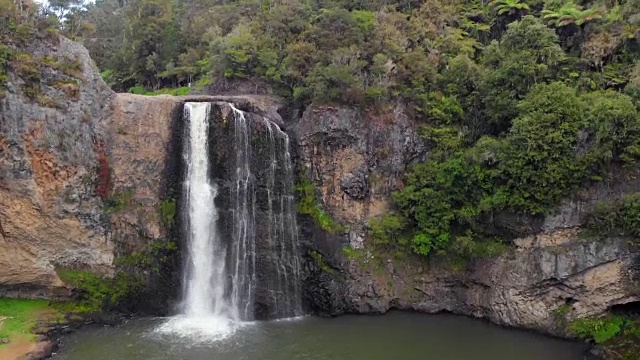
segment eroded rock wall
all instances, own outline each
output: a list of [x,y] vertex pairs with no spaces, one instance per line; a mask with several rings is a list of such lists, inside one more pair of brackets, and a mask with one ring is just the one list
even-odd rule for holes
[[[96,195],[95,187],[99,155],[107,150],[99,146],[108,142],[109,103],[114,94],[101,79],[86,50],[78,44],[62,38],[55,49],[47,48],[46,52],[52,57],[75,58],[81,65],[81,74],[77,74],[77,91],[72,97],[63,90],[49,84],[43,85],[43,95],[57,105],[50,107],[42,106],[24,96],[21,90],[22,80],[12,75],[4,99],[0,100],[0,224],[0,295],[25,295],[51,297],[64,296],[67,292],[54,270],[55,265],[82,265],[99,272],[109,272],[113,258],[113,245],[108,236],[108,219],[104,216],[101,199]],[[51,70],[46,76],[54,78],[66,77]],[[36,52],[45,50],[36,48]]]
[[312,181],[318,190],[322,203],[339,223],[349,228],[348,235],[351,246],[356,249],[363,248],[367,219],[384,214],[388,211],[390,193],[401,187],[402,177],[408,165],[426,159],[427,153],[426,148],[418,135],[415,124],[409,120],[401,106],[380,113],[364,112],[349,107],[313,106],[305,111],[302,117],[292,128],[298,142],[299,163],[303,171]]
[[[485,318],[500,324],[539,330],[565,336],[563,323],[579,317],[602,315],[612,306],[640,300],[638,270],[640,250],[628,239],[617,237],[598,238],[586,236],[580,227],[598,200],[611,199],[639,190],[637,177],[618,178],[586,190],[571,198],[545,219],[523,219],[513,228],[533,230],[535,235],[517,237],[514,246],[497,258],[472,263],[464,269],[457,269],[436,259],[428,260],[415,256],[396,257],[383,251],[375,251],[368,240],[367,220],[388,211],[390,193],[398,188],[409,163],[428,158],[428,151],[419,139],[415,125],[397,108],[385,115],[364,113],[353,109],[312,106],[307,110],[294,127],[299,144],[299,159],[302,169],[317,188],[318,203],[348,230],[332,234],[323,231],[310,219],[303,219],[301,228],[305,249],[305,299],[310,308],[317,313],[335,315],[348,312],[363,313],[381,313],[393,308],[433,313],[444,311]],[[360,250],[356,255],[344,253],[345,246]]]

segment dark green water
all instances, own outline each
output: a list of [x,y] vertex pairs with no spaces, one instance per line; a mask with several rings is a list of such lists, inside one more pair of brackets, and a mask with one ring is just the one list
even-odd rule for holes
[[59,352],[54,358],[58,360],[160,360],[173,359],[198,360],[364,360],[582,360],[585,346],[526,332],[505,329],[479,321],[450,315],[428,315],[405,313],[392,313],[382,316],[345,316],[332,319],[314,318],[310,317],[295,320],[254,323],[237,330],[235,334],[223,340],[209,344],[195,344],[183,339],[153,332],[164,320],[133,320],[119,327],[103,328],[88,328],[66,337]]

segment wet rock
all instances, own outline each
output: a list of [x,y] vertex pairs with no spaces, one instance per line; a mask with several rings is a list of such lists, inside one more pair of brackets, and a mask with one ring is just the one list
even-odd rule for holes
[[369,196],[369,186],[367,176],[363,171],[359,171],[354,174],[350,174],[343,178],[341,182],[341,188],[343,192],[355,199],[363,199]]
[[609,353],[608,355],[607,352],[603,347],[599,345],[595,345],[589,349],[585,355],[585,360],[606,360],[611,358]]
[[57,346],[56,342],[49,340],[43,341],[37,343],[34,350],[32,351],[26,356],[26,360],[40,360],[45,359],[51,356]]

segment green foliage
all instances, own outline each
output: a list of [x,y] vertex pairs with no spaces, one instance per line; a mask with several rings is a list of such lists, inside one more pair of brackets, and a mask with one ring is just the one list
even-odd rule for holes
[[132,94],[142,95],[146,93],[146,92],[145,88],[141,85],[136,85],[136,86],[129,88],[128,92]]
[[537,85],[523,102],[518,105],[521,115],[514,121],[508,137],[508,141],[501,155],[501,179],[504,184],[503,191],[507,193],[509,200],[508,205],[512,208],[532,214],[541,214],[556,204],[570,191],[585,180],[589,174],[587,166],[594,159],[579,155],[579,134],[587,127],[583,115],[585,106],[574,90],[560,83],[553,83],[549,85]]
[[571,305],[567,304],[563,304],[550,312],[553,315],[556,326],[562,327],[566,327],[567,323],[567,315],[571,312],[572,308]]
[[[60,21],[64,33],[81,38],[101,68],[109,71],[109,84],[124,92],[136,84],[148,89],[181,87],[200,80],[233,87],[239,78],[243,84],[268,84],[278,93],[301,105],[311,102],[339,102],[361,106],[401,100],[423,120],[463,126],[472,142],[485,134],[504,134],[518,113],[514,106],[535,84],[557,80],[576,81],[559,70],[565,68],[582,82],[595,84],[593,90],[612,87],[613,81],[592,81],[603,76],[602,67],[616,63],[625,69],[638,59],[638,48],[634,42],[638,35],[637,4],[633,1],[585,4],[568,1],[545,1],[541,10],[542,1],[496,0],[488,2],[451,0],[363,2],[340,0],[327,2],[273,1],[259,3],[249,0],[227,2],[139,0],[132,1],[105,0],[88,4],[75,14]],[[477,76],[469,77],[465,88],[447,88],[461,57],[466,57]],[[616,75],[614,83],[621,87],[629,81],[629,74],[626,70]]]
[[320,269],[322,271],[329,274],[337,274],[337,270],[332,267],[329,263],[327,263],[322,254],[317,251],[313,249],[309,250],[308,255],[313,259],[316,264]]
[[301,176],[300,183],[296,186],[300,199],[298,205],[298,212],[302,214],[309,215],[321,229],[333,234],[344,230],[346,228],[339,224],[325,211],[316,203],[315,196],[315,189],[313,185],[305,176]]
[[631,98],[614,91],[609,90],[589,93],[583,96],[584,100],[590,105],[587,110],[585,121],[595,127],[596,136],[595,141],[599,152],[598,156],[604,159],[616,161],[628,165],[634,165],[640,153],[640,113],[636,109]]
[[587,318],[577,320],[569,324],[570,331],[576,336],[583,339],[592,339],[599,344],[605,343],[613,338],[626,332],[635,333],[638,331],[631,319],[617,315],[611,315],[601,318]]
[[77,288],[81,291],[80,295],[81,299],[74,308],[74,311],[81,313],[91,313],[104,311],[113,309],[117,307],[122,299],[140,284],[124,276],[118,276],[111,278],[95,274],[91,272],[59,267],[56,267],[56,271],[61,280],[66,283]]
[[[637,159],[637,125],[640,120],[630,98],[619,93],[603,92],[578,95],[575,90],[562,83],[536,84],[517,107],[518,115],[508,133],[503,138],[483,137],[470,148],[463,148],[454,130],[445,128],[423,129],[423,135],[435,145],[432,159],[424,164],[415,165],[406,176],[404,188],[393,194],[393,198],[407,225],[414,233],[411,243],[414,252],[422,255],[451,253],[466,258],[498,254],[504,244],[493,236],[496,230],[491,222],[487,221],[504,212],[534,215],[544,214],[577,188],[604,174],[609,167],[634,163]],[[625,226],[634,226],[630,220]]]
[[160,207],[160,212],[163,220],[165,224],[169,229],[173,228],[175,223],[176,213],[176,199],[166,199],[161,202]]
[[403,234],[402,233],[406,227],[406,220],[397,214],[387,214],[377,218],[369,219],[369,226],[371,229],[371,237],[373,240],[374,245],[387,245],[393,243],[397,243],[401,245],[408,243],[405,239],[401,239]]
[[587,223],[587,227],[591,230],[603,235],[619,234],[633,236],[640,236],[640,193],[634,193],[612,201],[602,201],[597,203],[595,209],[589,216]]
[[131,201],[135,194],[133,190],[125,190],[125,191],[113,193],[105,202],[104,208],[105,212],[110,213],[115,213],[120,212],[126,209],[131,203]]
[[538,19],[532,16],[526,16],[522,20],[509,24],[508,29],[502,38],[500,42],[494,41],[485,49],[483,63],[489,69],[481,85],[485,92],[484,97],[487,115],[495,128],[492,132],[499,133],[507,130],[511,122],[518,114],[516,106],[517,102],[525,97],[533,85],[553,79],[557,67],[566,55],[558,44],[559,40],[554,31],[548,28]]
[[156,275],[162,275],[161,273],[164,266],[170,264],[178,249],[177,244],[173,241],[168,240],[164,241],[160,240],[154,242],[143,251],[135,252],[126,256],[119,256],[114,263],[123,270],[133,273],[140,272],[150,272]]
[[502,15],[506,13],[512,15],[520,11],[528,11],[530,6],[526,3],[519,0],[494,0],[489,3],[490,6],[494,6],[498,13],[498,15]]
[[128,92],[132,94],[144,95],[149,96],[162,95],[166,95],[179,96],[188,95],[190,91],[190,87],[169,88],[165,88],[151,91],[147,91],[142,85],[136,85],[136,86],[129,88]]
[[358,260],[364,255],[364,251],[361,250],[363,249],[355,249],[349,245],[342,247],[342,251],[346,258],[350,260]]
[[36,335],[31,333],[31,328],[36,325],[37,315],[49,309],[48,301],[44,300],[16,299],[0,298],[0,317],[5,318],[0,327],[0,338],[7,338],[14,341],[18,337],[26,337],[31,340],[35,340]]
[[585,9],[581,6],[576,4],[572,1],[566,1],[561,7],[554,9],[545,8],[541,13],[544,19],[551,25],[559,27],[567,26],[571,24],[582,25],[593,20],[601,19],[606,11],[604,8],[593,8]]

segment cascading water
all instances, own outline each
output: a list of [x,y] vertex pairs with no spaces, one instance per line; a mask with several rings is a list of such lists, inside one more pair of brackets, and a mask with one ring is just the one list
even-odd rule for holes
[[[183,300],[181,314],[168,320],[158,331],[208,341],[231,335],[240,322],[261,318],[282,318],[302,315],[300,283],[300,267],[293,187],[293,173],[288,136],[274,122],[239,111],[232,104],[206,103],[186,103],[184,107],[185,133],[184,149],[185,171],[181,211],[187,248],[184,270]],[[210,119],[213,107],[231,107],[233,120],[229,125],[226,119]],[[226,156],[213,166],[208,156],[214,146],[223,146]],[[215,207],[215,201],[220,191],[228,200],[221,210]],[[215,138],[209,138],[214,131],[219,131]],[[216,140],[225,141],[224,145],[217,144]]]
[[256,197],[253,178],[250,165],[251,161],[251,149],[249,145],[250,128],[244,113],[236,109],[233,105],[229,104],[234,113],[234,133],[236,161],[235,186],[232,190],[233,238],[231,259],[232,277],[232,289],[231,300],[240,317],[245,320],[253,319],[253,305],[256,280],[255,265],[256,256],[255,231]]
[[[263,276],[262,284],[271,306],[267,311],[266,318],[278,318],[302,315],[300,284],[300,269],[296,219],[293,193],[293,172],[289,147],[289,137],[279,126],[264,118],[249,120],[246,114],[229,104],[234,113],[233,125],[235,161],[235,186],[232,190],[233,234],[233,251],[230,260],[233,270],[233,302],[240,311],[241,319],[253,319],[257,282],[256,271],[258,264],[263,273],[271,274],[271,276]],[[255,204],[266,191],[266,196],[268,221],[263,222],[265,228],[258,229],[261,233],[256,235],[256,219],[259,215]],[[257,265],[256,239],[262,241],[261,249],[266,255]],[[256,178],[267,179],[262,183],[257,183]]]
[[210,183],[207,141],[210,104],[206,103],[186,103],[185,108],[185,116],[188,120],[189,126],[188,149],[185,154],[187,167],[187,176],[184,186],[185,210],[187,214],[185,233],[188,238],[188,256],[190,260],[186,265],[184,312],[188,316],[194,317],[203,316],[226,316],[234,319],[238,317],[229,311],[229,307],[224,298],[225,268],[225,250],[221,245],[216,225],[217,217],[217,210],[213,203],[217,193],[216,185]]
[[[293,174],[288,135],[275,124],[266,119],[263,119],[267,132],[267,146],[269,150],[268,179],[266,184],[269,220],[267,232],[268,242],[271,246],[271,252],[277,276],[270,286],[274,290],[274,306],[271,312],[273,317],[302,316],[300,281],[300,269],[296,219],[294,206],[295,200],[291,190],[293,186]],[[276,188],[276,174],[279,170],[281,177],[280,189]],[[274,197],[276,193],[280,193],[280,197]]]
[[214,203],[218,190],[215,184],[211,183],[208,144],[209,115],[211,105],[207,103],[185,103],[184,108],[184,119],[186,124],[184,154],[186,169],[186,176],[183,186],[184,205],[182,209],[184,224],[184,234],[188,247],[188,254],[184,270],[182,313],[161,326],[158,331],[188,337],[195,337],[200,340],[219,339],[232,333],[235,324],[238,320],[238,313],[225,297],[226,268],[225,264],[226,252],[217,227],[218,213]]

